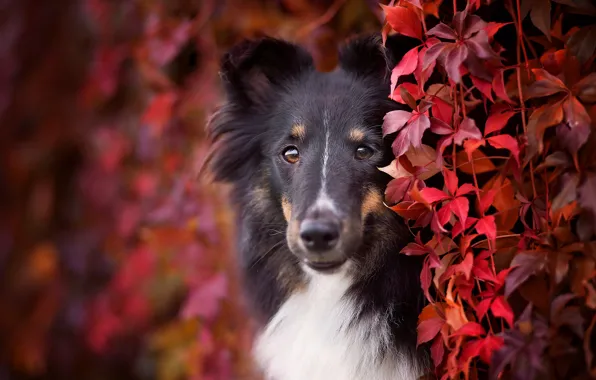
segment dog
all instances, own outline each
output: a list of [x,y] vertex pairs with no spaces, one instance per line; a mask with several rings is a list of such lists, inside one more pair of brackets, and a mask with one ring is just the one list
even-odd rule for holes
[[226,99],[209,121],[209,131],[214,144],[210,165],[215,180],[231,184],[230,198],[237,212],[238,248],[243,284],[252,312],[261,324],[253,349],[255,358],[266,379],[277,380],[405,380],[416,379],[428,372],[428,354],[416,345],[417,318],[424,301],[419,285],[420,259],[398,253],[413,237],[401,218],[384,205],[383,196],[389,177],[378,169],[392,162],[391,143],[381,135],[383,118],[387,112],[404,107],[388,98],[390,69],[413,44],[393,42],[394,49],[384,46],[378,34],[352,38],[340,49],[338,69],[329,73],[316,72],[309,52],[292,43],[268,37],[245,41],[233,47],[222,59],[220,72]]

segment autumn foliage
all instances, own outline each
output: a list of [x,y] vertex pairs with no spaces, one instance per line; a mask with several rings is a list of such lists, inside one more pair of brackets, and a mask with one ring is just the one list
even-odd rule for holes
[[416,239],[402,250],[402,254],[425,257],[420,282],[429,303],[419,316],[418,343],[429,345],[436,376],[443,378],[498,377],[520,379],[545,378],[576,379],[596,376],[594,325],[596,321],[596,150],[596,65],[596,5],[580,0],[454,1],[449,14],[437,10],[442,1],[402,0],[383,7],[386,19],[383,35],[400,34],[418,39],[421,43],[406,54],[392,71],[390,97],[413,111],[394,111],[386,114],[382,133],[396,137],[392,146],[396,159],[383,170],[393,177],[386,190],[386,200],[393,210],[407,220]]

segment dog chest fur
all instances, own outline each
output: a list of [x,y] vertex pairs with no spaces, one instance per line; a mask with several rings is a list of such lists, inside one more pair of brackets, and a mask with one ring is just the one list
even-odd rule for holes
[[362,379],[377,380],[405,380],[416,379],[421,374],[414,361],[404,353],[397,352],[391,343],[391,334],[388,322],[389,315],[378,315],[362,319],[358,317],[359,312],[357,304],[345,295],[351,283],[349,277],[344,273],[330,275],[312,274],[307,288],[289,297],[259,335],[255,343],[255,355],[268,380],[327,380],[331,379],[352,380]]

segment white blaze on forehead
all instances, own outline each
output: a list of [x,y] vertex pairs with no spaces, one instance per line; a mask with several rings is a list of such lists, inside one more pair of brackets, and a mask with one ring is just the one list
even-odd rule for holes
[[315,208],[324,209],[330,209],[336,212],[336,208],[332,199],[328,196],[327,189],[327,179],[329,152],[330,128],[330,120],[329,113],[326,108],[323,113],[323,127],[325,131],[325,138],[323,156],[321,179],[321,187],[318,194],[317,198],[315,202]]

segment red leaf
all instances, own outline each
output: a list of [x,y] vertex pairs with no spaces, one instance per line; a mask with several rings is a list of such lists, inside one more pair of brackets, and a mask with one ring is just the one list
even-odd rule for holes
[[438,97],[434,97],[433,100],[432,111],[432,115],[436,118],[445,123],[450,130],[449,132],[445,133],[433,132],[439,134],[445,134],[452,133],[453,130],[450,125],[452,121],[453,113],[453,108],[450,104],[443,100]]
[[465,20],[465,26],[462,37],[466,40],[476,33],[482,31],[487,28],[487,23],[478,16],[477,15],[469,14]]
[[465,225],[469,210],[469,202],[467,198],[463,197],[458,197],[450,202],[450,206],[453,213],[456,215],[463,225]]
[[[430,301],[432,300],[428,290],[430,286],[432,279],[431,268],[436,268],[441,264],[436,264],[433,259],[433,262],[429,259],[430,255],[425,258],[424,262],[423,267],[420,274],[420,281],[421,287],[427,299]],[[433,338],[431,336],[429,340]]]
[[503,23],[489,22],[486,27],[485,30],[486,31],[489,38],[490,39],[492,39],[497,32],[504,26],[511,24],[513,24],[511,22],[507,23]]
[[400,202],[403,199],[407,192],[411,187],[413,181],[413,177],[403,177],[394,179],[389,182],[385,191],[385,195],[387,200],[393,204]]
[[492,299],[488,298],[490,299],[484,299],[479,302],[476,306],[475,308],[476,314],[479,320],[481,320],[488,311],[491,305],[492,301]]
[[434,27],[429,30],[425,33],[429,36],[434,36],[445,39],[452,40],[456,40],[457,36],[454,30],[447,25],[443,23],[439,23]]
[[450,196],[444,192],[438,189],[430,187],[428,187],[421,190],[420,191],[421,196],[423,197],[425,201],[432,204],[433,203],[441,201],[449,198]]
[[408,8],[400,6],[390,7],[383,5],[381,5],[386,15],[386,20],[393,29],[395,31],[400,34],[415,38],[422,39],[422,29],[420,20],[414,11]]
[[493,188],[490,189],[482,194],[479,200],[480,212],[484,214],[493,203],[494,200],[497,193],[497,190]]
[[552,95],[560,92],[567,91],[565,84],[558,78],[552,75],[543,69],[532,69],[533,73],[534,73],[538,80],[530,85],[528,89],[525,94],[526,99],[531,99],[537,97],[543,97]]
[[423,203],[419,203],[411,201],[403,201],[398,204],[391,207],[390,208],[395,212],[402,217],[407,220],[415,220],[424,215],[429,213],[429,211]]
[[469,322],[465,324],[454,333],[450,336],[481,336],[486,334],[486,332],[484,328],[479,323],[473,322]]
[[406,123],[411,119],[412,113],[407,111],[399,110],[389,112],[384,116],[383,131],[384,136],[397,132],[403,128]]
[[[396,157],[398,157],[406,153],[411,146],[416,147],[420,147],[422,143],[422,138],[425,130],[430,127],[430,120],[426,115],[413,112],[411,118],[408,122],[405,128],[403,128],[392,144],[393,151]],[[395,112],[400,112],[398,111],[392,111],[385,116],[386,119],[389,114]]]
[[410,243],[400,251],[400,252],[409,256],[418,256],[427,254],[433,251],[432,250],[432,249],[419,243]]
[[474,261],[474,257],[472,253],[469,251],[466,255],[464,260],[459,264],[453,265],[455,273],[461,273],[465,275],[466,280],[469,280],[473,267]]
[[395,101],[404,104],[406,104],[405,100],[402,97],[401,92],[403,88],[406,91],[412,96],[414,100],[419,100],[423,96],[423,92],[421,90],[419,86],[413,83],[405,82],[396,87],[391,98]]
[[519,163],[519,153],[520,155],[519,145],[516,139],[509,135],[499,135],[497,136],[492,136],[487,139],[488,143],[494,147],[498,149],[506,149],[510,151],[515,159]]
[[415,71],[418,64],[418,47],[415,47],[406,53],[401,60],[395,67],[392,71],[391,78],[391,93],[393,93],[398,82],[400,76],[412,74]]
[[499,131],[503,129],[509,120],[516,113],[512,111],[507,111],[502,113],[491,114],[488,118],[486,122],[484,134],[486,136],[491,133]]
[[494,352],[500,349],[504,344],[504,339],[501,337],[489,335],[484,339],[482,347],[480,354],[481,359],[487,364],[491,364],[492,360],[492,356]]
[[491,101],[494,102],[492,95],[492,85],[491,83],[472,75],[471,77],[473,85],[487,98]]
[[551,19],[551,5],[550,1],[534,1],[531,9],[530,16],[532,22],[537,28],[541,30],[550,42]]
[[503,296],[498,296],[493,302],[491,306],[491,310],[494,316],[504,318],[510,326],[513,326],[514,314],[511,308]]
[[461,123],[457,131],[454,136],[454,143],[457,145],[462,145],[463,141],[467,139],[474,139],[478,140],[482,139],[482,135],[480,131],[476,125],[474,120],[470,118],[466,117]]
[[573,90],[576,95],[585,103],[592,103],[596,102],[596,73],[592,73],[582,79],[573,86]]
[[434,70],[437,61],[432,61],[428,67],[424,68],[424,58],[428,49],[425,45],[420,51],[418,55],[418,62],[417,67],[414,73],[416,81],[419,85],[423,88],[426,82]]
[[496,239],[496,228],[495,219],[493,215],[489,215],[482,218],[478,221],[475,227],[477,232],[480,234],[484,234],[488,239],[494,243]]
[[443,175],[445,183],[447,189],[451,195],[455,195],[458,185],[458,179],[456,173],[449,170],[445,168],[443,171]]
[[440,365],[443,359],[445,350],[443,340],[441,336],[439,334],[434,340],[432,344],[430,349],[433,362],[434,366],[437,367]]
[[493,79],[493,84],[492,82],[493,89],[498,98],[499,98],[511,104],[515,104],[509,97],[507,94],[505,87],[504,78],[504,70],[499,70],[495,75]]
[[464,183],[456,192],[455,195],[459,197],[470,193],[475,191],[476,189],[477,188],[473,185],[468,183]]
[[596,174],[590,172],[578,190],[579,196],[579,205],[592,213],[593,216],[596,216]]
[[452,238],[454,238],[472,226],[477,220],[477,218],[471,217],[466,218],[465,229],[464,226],[460,221],[457,221],[453,227],[451,232],[452,234]]
[[438,318],[432,318],[420,322],[417,328],[418,334],[417,341],[417,345],[427,342],[433,339],[439,332],[445,323],[444,319]]

